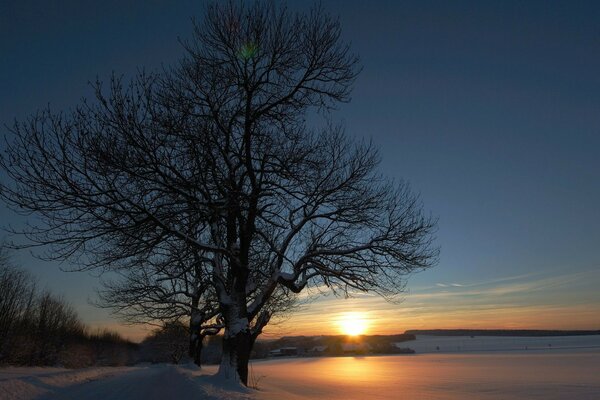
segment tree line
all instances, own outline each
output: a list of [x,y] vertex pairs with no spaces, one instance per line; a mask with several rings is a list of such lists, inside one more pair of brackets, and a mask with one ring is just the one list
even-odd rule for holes
[[14,265],[5,249],[0,248],[0,364],[39,366],[62,366],[72,368],[96,365],[125,365],[133,362],[137,345],[126,340],[116,333],[108,331],[92,332],[80,319],[73,307],[60,297],[47,290],[40,288],[35,278],[27,271]]

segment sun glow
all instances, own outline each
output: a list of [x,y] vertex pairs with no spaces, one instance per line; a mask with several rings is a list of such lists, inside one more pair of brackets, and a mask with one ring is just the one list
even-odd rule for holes
[[366,333],[369,324],[365,314],[357,312],[348,312],[343,314],[339,317],[338,322],[339,328],[342,333],[346,335],[353,336],[361,335]]

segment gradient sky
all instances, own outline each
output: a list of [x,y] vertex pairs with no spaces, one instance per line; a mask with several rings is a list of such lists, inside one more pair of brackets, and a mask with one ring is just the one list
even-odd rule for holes
[[[323,1],[324,9],[340,17],[345,39],[350,41],[364,68],[355,86],[352,102],[342,106],[334,116],[344,122],[350,135],[371,138],[381,148],[383,171],[390,176],[407,179],[423,198],[426,209],[439,218],[438,243],[442,250],[437,267],[411,277],[403,301],[399,306],[365,295],[352,299],[318,298],[269,330],[269,335],[336,333],[335,319],[347,311],[363,312],[370,323],[370,333],[390,333],[419,328],[529,328],[600,329],[600,90],[600,3],[592,1],[413,2],[391,1],[339,1]],[[10,123],[13,118],[22,118],[49,103],[54,109],[66,109],[90,92],[87,82],[115,71],[131,77],[140,66],[152,70],[174,62],[182,52],[176,38],[191,35],[190,16],[202,16],[202,1],[107,1],[75,0],[71,1],[5,1],[0,4],[0,123]],[[96,326],[118,326],[118,321],[87,303],[98,280],[89,274],[61,272],[59,264],[47,264],[21,251],[14,258],[38,277],[42,283],[76,305],[85,321]],[[1,205],[1,223],[19,225],[23,221]],[[140,337],[140,328],[118,328],[132,337]],[[290,9],[307,9],[304,2],[288,2]]]

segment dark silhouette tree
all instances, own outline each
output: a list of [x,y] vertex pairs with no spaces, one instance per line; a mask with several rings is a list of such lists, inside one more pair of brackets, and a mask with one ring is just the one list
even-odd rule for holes
[[[202,263],[200,259],[183,251],[178,252],[172,251],[169,255],[177,257],[167,259],[157,264],[147,259],[140,260],[139,266],[133,269],[131,264],[125,269],[118,271],[118,279],[103,280],[103,289],[99,293],[100,300],[97,305],[113,310],[128,322],[135,323],[157,324],[162,328],[167,325],[189,317],[189,344],[188,353],[195,363],[200,366],[204,338],[220,333],[224,326],[219,310],[219,306],[212,282],[212,275],[202,267]],[[296,304],[295,297],[287,290],[278,289],[270,298],[269,303],[264,307],[265,315],[278,315],[283,318]]]
[[142,344],[148,354],[153,362],[170,362],[176,365],[180,363],[186,351],[186,341],[188,337],[188,329],[181,321],[169,321],[164,323],[161,327],[154,330],[151,335],[145,338]]
[[[122,311],[160,319],[178,313],[190,316],[192,342],[208,333],[223,330],[223,355],[219,373],[247,384],[249,355],[256,339],[276,311],[308,286],[323,286],[343,295],[355,291],[373,291],[389,298],[402,291],[406,274],[432,266],[438,251],[430,245],[435,222],[423,214],[420,202],[404,181],[395,183],[378,174],[378,155],[371,145],[348,139],[341,128],[326,123],[322,129],[311,129],[305,119],[347,100],[358,71],[357,59],[341,39],[339,23],[317,7],[307,14],[293,14],[270,3],[257,2],[250,4],[215,3],[207,8],[203,23],[195,25],[193,40],[183,43],[187,54],[177,65],[158,74],[141,74],[128,85],[114,76],[108,88],[95,83],[95,101],[85,102],[70,113],[40,112],[26,121],[14,123],[1,164],[11,181],[1,186],[1,197],[16,210],[37,215],[26,235],[36,244],[49,245],[48,257],[76,259],[81,268],[98,268],[115,273],[123,279],[111,282],[108,291]],[[134,282],[140,290],[128,290]]]
[[25,270],[14,265],[4,244],[0,242],[0,365],[55,365],[59,363],[68,367],[80,367],[89,366],[102,361],[114,365],[132,362],[136,345],[125,340],[115,333],[107,332],[99,334],[89,333],[72,306],[59,297],[45,290],[39,290],[34,277]]

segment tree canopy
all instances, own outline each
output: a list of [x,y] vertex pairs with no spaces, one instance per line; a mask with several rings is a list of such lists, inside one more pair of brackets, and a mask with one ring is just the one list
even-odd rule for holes
[[392,296],[404,288],[404,275],[433,265],[438,251],[431,244],[435,221],[423,213],[421,203],[406,182],[394,182],[378,173],[379,156],[371,144],[350,139],[341,127],[328,122],[316,129],[305,121],[316,112],[332,110],[338,102],[349,101],[352,85],[358,73],[358,59],[341,37],[340,23],[317,7],[305,14],[295,14],[269,3],[214,3],[207,7],[203,21],[195,25],[193,38],[184,42],[185,56],[171,67],[157,73],[141,73],[129,82],[113,76],[109,84],[94,83],[94,100],[83,102],[71,112],[42,111],[12,126],[0,164],[11,180],[1,185],[0,195],[13,209],[38,216],[24,233],[34,243],[49,246],[48,257],[75,260],[80,267],[116,272],[120,278],[109,282],[103,300],[129,318],[146,320],[190,317],[191,343],[200,348],[203,335],[224,331],[221,373],[247,384],[247,361],[254,342],[275,311],[289,308],[294,295],[309,286],[325,287],[343,294],[357,289]]

